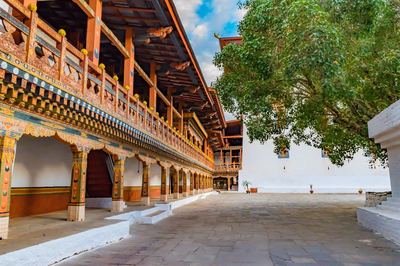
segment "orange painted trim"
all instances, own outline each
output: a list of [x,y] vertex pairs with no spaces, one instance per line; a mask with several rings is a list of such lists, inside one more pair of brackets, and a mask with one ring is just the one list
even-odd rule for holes
[[11,196],[15,196],[34,195],[53,194],[61,194],[70,193],[70,187],[19,187],[17,188],[11,188]]
[[70,187],[40,187],[38,188],[11,188],[10,218],[29,216],[63,210],[66,210],[68,203],[70,199]]

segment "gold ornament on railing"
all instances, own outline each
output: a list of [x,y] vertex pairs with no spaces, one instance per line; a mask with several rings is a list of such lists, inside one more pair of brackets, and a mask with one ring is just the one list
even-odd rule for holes
[[88,51],[84,48],[82,49],[81,50],[82,54],[86,56],[87,54],[88,56]]
[[162,116],[161,119],[163,122],[165,118]]
[[118,81],[119,79],[117,75],[114,75],[113,78],[115,81]]
[[154,108],[152,107],[148,108],[152,111],[154,111]]
[[125,85],[125,88],[128,92],[130,90],[130,86],[129,85]]
[[105,69],[105,64],[101,63],[100,62],[99,67],[102,71],[103,70]]
[[146,107],[147,105],[147,101],[143,101],[143,103]]
[[33,3],[32,3],[28,5],[28,9],[33,12],[36,12],[37,10],[37,5]]
[[159,112],[156,112],[156,115],[159,116]]
[[66,35],[66,31],[65,30],[61,28],[61,29],[58,30],[58,34],[63,37],[67,36]]
[[138,94],[134,94],[134,97],[137,99],[141,98],[140,97],[140,95]]

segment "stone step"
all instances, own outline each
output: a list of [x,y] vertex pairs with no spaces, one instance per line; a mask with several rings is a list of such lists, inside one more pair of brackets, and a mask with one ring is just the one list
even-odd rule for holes
[[136,218],[136,221],[141,224],[154,224],[168,217],[172,214],[172,212],[168,210],[158,210],[155,212],[153,212],[145,216]]
[[382,210],[395,212],[399,212],[400,209],[397,206],[395,207],[383,205],[378,205],[377,208],[378,209]]

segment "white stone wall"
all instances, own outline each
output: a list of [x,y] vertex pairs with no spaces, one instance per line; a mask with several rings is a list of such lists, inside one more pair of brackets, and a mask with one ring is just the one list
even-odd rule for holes
[[239,190],[243,191],[241,184],[242,180],[247,180],[251,182],[253,187],[257,187],[260,192],[308,192],[311,183],[316,193],[321,192],[325,193],[344,192],[356,193],[359,188],[369,191],[385,191],[390,190],[389,170],[379,167],[375,169],[370,169],[368,161],[361,152],[350,162],[346,163],[343,167],[338,167],[333,165],[328,158],[322,158],[320,150],[309,146],[303,145],[299,146],[292,144],[291,146],[289,159],[279,159],[277,155],[273,152],[273,142],[268,142],[262,145],[258,142],[250,143],[248,136],[244,133],[243,156],[243,168],[240,172],[239,177]]
[[29,136],[23,136],[17,143],[16,155],[12,183],[11,181],[12,187],[41,187],[64,186],[70,186],[71,179],[72,153],[69,146],[52,138],[37,138]]

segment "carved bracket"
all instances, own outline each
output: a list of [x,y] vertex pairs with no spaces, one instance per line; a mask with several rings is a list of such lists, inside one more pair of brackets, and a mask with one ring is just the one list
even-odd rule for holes
[[136,155],[136,158],[141,161],[147,164],[147,165],[156,164],[157,162],[157,160],[143,155],[138,155],[140,154]]

